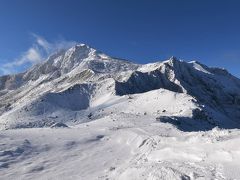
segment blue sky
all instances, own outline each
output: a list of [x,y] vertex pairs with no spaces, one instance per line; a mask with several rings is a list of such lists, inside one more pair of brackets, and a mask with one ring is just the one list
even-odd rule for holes
[[46,56],[58,48],[71,46],[75,42],[85,43],[112,56],[129,59],[139,63],[144,63],[167,59],[173,55],[181,59],[188,60],[197,60],[207,65],[226,68],[233,74],[240,78],[240,1],[236,0],[122,0],[32,0],[0,0],[0,74],[7,73],[15,73],[23,70],[35,63],[39,62]]

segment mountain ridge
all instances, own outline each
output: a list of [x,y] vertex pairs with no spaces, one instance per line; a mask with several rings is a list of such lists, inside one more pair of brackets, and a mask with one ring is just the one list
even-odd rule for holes
[[[199,117],[204,117],[201,122],[209,124],[209,127],[218,126],[228,128],[238,127],[240,123],[238,119],[240,118],[240,80],[232,75],[224,69],[216,68],[210,68],[196,61],[186,62],[173,57],[166,61],[147,64],[136,64],[125,60],[113,58],[85,44],[77,44],[69,49],[60,51],[50,56],[42,63],[34,66],[25,72],[14,75],[0,76],[0,124],[1,128],[32,127],[48,126],[52,123],[56,122],[73,123],[82,123],[89,120],[88,114],[95,110],[95,105],[106,107],[113,99],[117,102],[122,98],[133,95],[142,96],[149,92],[153,92],[159,89],[163,89],[177,94],[182,93],[193,98],[196,110],[187,107],[188,106],[193,106],[186,102],[186,115],[179,113],[180,117],[188,117],[191,119],[197,112]],[[169,116],[180,122],[188,122],[182,118],[177,118],[176,113]],[[152,111],[152,118],[159,116],[163,116],[164,112],[156,116]],[[105,115],[103,113],[98,113],[99,118]],[[57,118],[47,118],[45,117],[59,117]],[[66,116],[61,117],[63,112]],[[194,127],[194,122],[190,125]]]

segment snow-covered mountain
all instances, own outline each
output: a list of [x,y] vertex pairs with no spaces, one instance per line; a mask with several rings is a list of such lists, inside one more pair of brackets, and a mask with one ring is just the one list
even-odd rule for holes
[[[134,94],[138,97],[145,96],[145,92],[152,93],[159,89],[173,93],[177,95],[182,95],[190,97],[190,102],[180,102],[187,105],[179,112],[172,112],[172,114],[167,114],[168,111],[160,112],[163,107],[159,106],[156,112],[147,112],[155,117],[167,115],[172,115],[167,121],[175,121],[185,127],[190,121],[193,127],[195,123],[192,119],[199,120],[210,128],[217,126],[228,128],[238,127],[240,123],[240,80],[233,76],[224,69],[214,68],[210,68],[197,62],[185,62],[173,57],[166,61],[143,65],[132,63],[129,61],[113,58],[84,44],[79,44],[69,49],[60,51],[50,56],[47,60],[40,64],[36,65],[26,72],[14,75],[9,75],[0,77],[0,106],[1,128],[34,127],[50,126],[53,123],[59,122],[72,123],[80,123],[89,119],[88,116],[91,112],[96,116],[95,118],[104,116],[107,114],[95,112],[96,108],[103,109],[111,101],[120,99]],[[161,100],[148,105],[149,106],[158,106]],[[195,105],[195,108],[189,108],[191,103]],[[144,110],[139,110],[139,113],[144,113]],[[192,118],[194,113],[197,113],[196,117]],[[143,100],[143,105],[147,99]]]
[[[225,69],[208,67],[196,61],[186,62],[173,57],[165,61],[147,64],[138,64],[125,60],[111,57],[85,44],[78,44],[71,48],[59,51],[49,57],[43,62],[22,73],[0,77],[0,135],[3,142],[0,151],[0,177],[7,179],[15,179],[19,176],[23,179],[34,179],[39,178],[50,179],[174,179],[213,179],[239,178],[240,174],[232,167],[239,164],[239,148],[234,146],[240,139],[239,126],[240,128],[240,80],[229,73]],[[56,127],[71,127],[60,129]],[[107,154],[98,154],[105,151]],[[220,141],[218,145],[214,143]]]

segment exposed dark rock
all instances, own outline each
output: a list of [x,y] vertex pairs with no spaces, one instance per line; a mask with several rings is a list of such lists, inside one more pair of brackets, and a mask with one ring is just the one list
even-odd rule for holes
[[129,79],[125,82],[120,82],[116,81],[115,84],[116,95],[122,95],[139,93],[143,93],[148,91],[157,89],[162,88],[167,89],[172,91],[181,93],[183,92],[181,88],[181,87],[176,84],[175,84],[168,79],[165,74],[163,74],[158,70],[156,70],[149,73],[144,73],[137,71],[134,72]]
[[199,108],[195,109],[192,111],[192,113],[193,117],[191,118],[198,120],[208,120],[209,118],[205,111],[201,109],[197,109]]

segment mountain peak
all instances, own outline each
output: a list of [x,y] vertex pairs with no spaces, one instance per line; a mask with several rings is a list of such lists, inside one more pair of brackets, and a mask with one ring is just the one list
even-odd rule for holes
[[175,66],[173,65],[177,63],[175,62],[179,62],[179,59],[177,57],[173,56],[171,56],[169,60],[166,61],[172,66]]
[[169,60],[172,61],[177,61],[179,59],[177,57],[173,56],[171,56]]
[[[199,102],[228,117],[228,116],[235,121],[240,118],[240,111],[235,109],[240,103],[240,81],[232,76],[225,73],[221,70],[210,68],[202,64],[194,62],[187,63],[173,56],[164,62],[160,62],[143,65],[136,64],[123,60],[117,58],[113,58],[85,44],[77,44],[66,50],[59,51],[51,56],[44,62],[35,66],[26,72],[15,76],[4,77],[0,78],[0,114],[5,113],[9,103],[17,107],[22,102],[31,100],[30,106],[36,109],[36,113],[41,106],[37,103],[42,102],[39,97],[50,99],[47,103],[55,112],[54,107],[68,109],[72,114],[71,110],[77,108],[82,108],[81,102],[84,98],[84,109],[91,105],[90,98],[96,98],[104,96],[108,94],[123,96],[123,95],[147,93],[148,92],[163,89],[179,94],[190,96],[196,98]],[[232,115],[230,111],[228,113],[228,107],[237,112]],[[62,104],[60,96],[67,97]],[[81,99],[75,101],[75,95]],[[6,115],[6,121],[11,117]],[[16,112],[21,114],[16,107]],[[103,100],[100,98],[97,104]],[[4,99],[6,93],[6,97],[12,97]],[[70,92],[75,89],[74,93]],[[12,111],[13,116],[16,114]],[[69,103],[65,105],[65,101]],[[36,100],[30,98],[35,98]]]
[[72,47],[68,49],[74,51],[81,50],[94,49],[89,46],[85,44],[81,43],[78,43],[76,44]]

